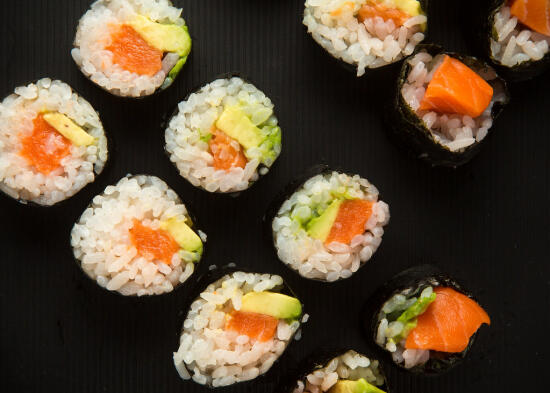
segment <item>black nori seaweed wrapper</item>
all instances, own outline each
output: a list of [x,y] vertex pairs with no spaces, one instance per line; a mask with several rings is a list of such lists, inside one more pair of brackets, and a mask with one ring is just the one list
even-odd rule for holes
[[[183,325],[193,302],[199,298],[201,293],[210,285],[220,280],[226,276],[239,271],[244,273],[265,274],[251,271],[244,268],[239,268],[233,263],[219,267],[214,266],[209,270],[198,278],[190,293],[190,296],[183,302],[182,307],[183,312],[176,328],[177,335],[176,352],[180,345],[180,338],[184,330]],[[249,384],[258,378],[262,378],[268,376],[278,362],[287,355],[287,350],[294,340],[295,333],[290,338],[286,348],[269,370],[253,379],[248,381],[243,381],[237,382],[230,386],[241,384]],[[283,279],[283,285],[275,291],[298,299],[299,298]],[[303,326],[301,319],[305,312],[305,305],[300,301],[302,305],[302,313],[299,320],[300,326],[297,331],[303,331]],[[184,362],[184,366],[192,376],[192,372]],[[204,385],[212,389],[217,389],[209,384]]]
[[[464,164],[471,160],[478,152],[489,135],[480,142],[476,142],[463,150],[454,152],[435,141],[431,133],[425,126],[423,122],[410,107],[406,102],[401,93],[402,86],[412,68],[408,62],[404,62],[398,79],[395,98],[392,106],[386,113],[387,129],[391,137],[411,155],[436,166],[456,167]],[[420,44],[412,56],[424,50],[433,56],[444,53],[461,61],[468,66],[476,69],[493,70],[490,66],[474,57],[444,51],[442,47],[432,44]],[[504,92],[506,98],[503,103],[495,102],[492,109],[492,117],[494,121],[502,111],[509,100],[509,94],[505,81],[497,75],[496,79],[487,82],[494,87],[498,84],[499,89]],[[493,133],[489,129],[489,134]]]
[[430,351],[430,359],[424,365],[416,366],[410,369],[405,369],[403,365],[399,365],[393,361],[391,353],[376,343],[376,338],[379,320],[379,314],[385,302],[395,295],[401,293],[405,290],[410,289],[414,291],[419,289],[421,290],[428,286],[440,287],[439,286],[449,287],[475,300],[472,294],[459,285],[455,280],[448,275],[440,271],[437,267],[430,265],[418,265],[410,268],[398,274],[380,288],[377,291],[367,302],[361,315],[368,315],[371,319],[366,318],[362,323],[367,338],[372,347],[390,362],[403,369],[413,373],[431,376],[443,373],[460,363],[467,355],[475,340],[477,333],[472,336],[467,347],[463,352],[457,353],[449,353],[434,351]]

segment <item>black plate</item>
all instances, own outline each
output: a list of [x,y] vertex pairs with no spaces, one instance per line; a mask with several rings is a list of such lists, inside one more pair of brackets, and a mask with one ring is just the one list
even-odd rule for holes
[[[388,140],[382,125],[384,104],[391,99],[398,66],[360,79],[342,69],[308,36],[300,21],[304,0],[179,0],[195,43],[188,63],[170,90],[136,102],[110,96],[83,77],[68,54],[78,20],[92,2],[87,0],[0,1],[0,96],[5,96],[20,84],[45,76],[65,80],[91,102],[115,144],[111,164],[97,181],[61,206],[35,210],[0,195],[1,248],[0,301],[0,376],[2,392],[104,392],[108,393],[207,392],[207,388],[180,380],[171,361],[190,287],[184,287],[172,294],[140,303],[100,290],[84,276],[73,261],[68,239],[71,227],[93,196],[128,173],[148,173],[162,177],[187,203],[209,237],[208,252],[198,270],[203,274],[211,264],[224,265],[232,261],[247,269],[281,274],[306,306],[310,318],[301,341],[290,346],[284,360],[254,383],[218,390],[222,392],[274,392],[280,380],[318,348],[351,348],[366,354],[369,349],[360,329],[361,307],[377,287],[397,273],[417,263],[434,263],[476,294],[492,318],[492,327],[482,329],[467,360],[439,378],[414,377],[389,366],[386,371],[394,393],[537,392],[546,390],[545,371],[550,361],[550,347],[547,335],[550,308],[548,246],[550,239],[550,113],[550,72],[527,83],[511,85],[512,101],[495,124],[492,137],[473,161],[457,170],[430,167],[405,155]],[[261,219],[271,199],[296,175],[319,162],[364,175],[379,188],[393,215],[381,246],[370,262],[349,279],[329,285],[302,279],[283,266],[263,239]],[[272,98],[283,129],[283,151],[275,168],[263,180],[237,198],[206,194],[183,180],[165,156],[162,120],[191,89],[227,72],[241,72]],[[461,15],[461,1],[432,1],[430,20],[430,38],[450,51],[469,52],[465,37],[469,25]]]

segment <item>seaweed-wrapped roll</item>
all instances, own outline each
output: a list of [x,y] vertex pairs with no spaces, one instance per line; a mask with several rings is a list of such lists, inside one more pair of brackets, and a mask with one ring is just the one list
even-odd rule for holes
[[362,76],[366,69],[381,67],[395,62],[411,54],[419,43],[424,40],[427,23],[427,1],[407,0],[306,0],[303,22],[316,42],[329,52],[333,57],[341,60],[357,68],[357,76]]
[[221,278],[208,286],[191,305],[183,325],[179,348],[173,355],[174,364],[180,376],[184,379],[192,379],[197,383],[214,387],[225,386],[244,381],[251,380],[268,371],[277,359],[281,356],[300,326],[302,315],[302,306],[300,302],[284,284],[282,277],[275,275],[250,273],[236,271]]
[[270,99],[253,85],[238,77],[217,80],[208,84],[179,104],[177,114],[171,119],[165,132],[166,150],[182,176],[195,186],[210,192],[232,193],[242,191],[250,187],[261,175],[265,175],[278,157],[281,151],[281,131],[274,113],[274,106]]
[[444,52],[442,48],[432,45],[422,45],[417,52],[403,64],[396,94],[395,113],[389,120],[393,135],[414,155],[435,165],[458,166],[468,161],[474,156],[489,133],[495,119],[508,101],[508,94],[505,83],[491,67],[473,57]]
[[34,83],[16,88],[14,93],[4,99],[0,105],[0,190],[23,203],[30,202],[40,205],[49,206],[71,197],[89,183],[93,182],[103,169],[108,157],[107,139],[99,116],[90,104],[76,93],[66,84],[60,81],[44,78]]
[[71,54],[74,60],[84,74],[99,86],[117,96],[139,97],[151,95],[156,91],[170,86],[186,62],[191,49],[191,40],[185,21],[180,17],[182,10],[173,7],[169,0],[97,0],[80,20]]
[[388,205],[379,199],[379,193],[375,186],[356,174],[352,176],[334,171],[327,171],[309,179],[296,190],[279,208],[271,223],[274,244],[280,260],[306,278],[332,282],[341,279],[348,278],[370,259],[380,245],[384,231],[383,227],[388,223],[390,218]]
[[200,261],[206,236],[203,232],[197,230],[186,208],[177,195],[165,182],[154,176],[137,175],[123,178],[115,185],[108,186],[102,194],[95,197],[92,203],[83,213],[71,231],[71,243],[75,257],[85,273],[99,285],[110,291],[116,291],[125,296],[157,295],[169,292],[189,278],[194,271],[194,264]]

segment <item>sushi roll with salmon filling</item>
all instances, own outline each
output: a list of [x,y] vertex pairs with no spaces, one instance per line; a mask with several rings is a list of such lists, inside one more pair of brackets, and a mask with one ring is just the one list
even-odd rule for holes
[[314,39],[319,44],[333,56],[357,68],[357,76],[362,76],[366,69],[376,68],[390,64],[410,55],[414,50],[417,44],[424,40],[427,26],[427,1],[407,0],[306,0],[303,22]]
[[100,286],[110,291],[115,291],[125,296],[157,295],[169,292],[189,278],[194,270],[194,265],[200,261],[203,251],[203,244],[207,235],[196,229],[185,206],[174,191],[169,188],[165,182],[154,176],[140,175],[121,179],[116,185],[107,187],[103,194],[96,196],[74,226],[71,233],[71,243],[75,257],[84,272]]
[[302,304],[283,283],[283,279],[276,275],[248,273],[238,271],[226,275],[208,286],[191,305],[183,326],[178,350],[173,355],[174,364],[180,376],[184,379],[192,379],[197,383],[214,387],[225,386],[244,381],[252,380],[268,371],[277,359],[281,356],[299,328],[302,316]]
[[457,166],[469,161],[477,152],[493,126],[493,122],[508,101],[508,94],[505,83],[490,66],[474,58],[445,52],[439,47],[432,45],[424,45],[419,48],[418,52],[404,63],[398,85],[395,107],[396,113],[390,120],[393,133],[414,155],[435,165]]
[[200,187],[209,192],[229,193],[242,191],[250,187],[261,175],[265,175],[278,157],[281,151],[281,130],[273,111],[275,107],[268,97],[254,86],[237,77],[220,79],[208,84],[179,104],[177,114],[171,119],[165,132],[166,150],[182,176],[195,186]]
[[327,171],[309,179],[301,186],[281,205],[271,223],[274,243],[279,259],[306,278],[315,279],[329,282],[348,278],[370,259],[380,245],[384,231],[383,227],[389,222],[389,206],[384,202],[379,200],[378,190],[365,179],[357,175],[352,176],[334,171]]
[[4,99],[0,105],[0,190],[23,203],[31,202],[40,205],[49,206],[71,197],[89,183],[93,182],[103,169],[108,157],[107,139],[98,114],[87,101],[72,91],[71,87],[60,81],[44,78],[35,83],[16,88],[14,93]]
[[97,0],[80,20],[71,54],[74,60],[84,74],[99,86],[117,96],[139,97],[151,95],[156,91],[165,89],[171,85],[186,62],[191,49],[191,39],[185,22],[181,17],[182,10],[173,7],[169,0]]
[[460,288],[453,280],[437,273],[428,266],[424,266],[417,269],[411,269],[394,278],[407,283],[394,289],[391,296],[383,303],[375,318],[373,335],[377,345],[390,353],[394,362],[401,367],[415,372],[434,373],[445,371],[464,358],[473,341],[475,335],[482,324],[490,325],[490,318],[480,305]]
[[495,0],[488,19],[486,37],[489,56],[494,64],[499,67],[499,71],[505,76],[513,80],[527,79],[541,73],[550,66],[550,0]]

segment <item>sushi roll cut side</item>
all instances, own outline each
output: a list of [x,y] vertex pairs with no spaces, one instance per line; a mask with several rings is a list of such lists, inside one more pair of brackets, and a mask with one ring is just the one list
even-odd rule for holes
[[414,50],[417,44],[424,40],[428,20],[426,14],[427,2],[414,0],[306,0],[303,22],[314,39],[319,44],[334,57],[354,66],[357,68],[357,76],[363,75],[366,68],[375,68],[390,64],[410,55]]
[[95,83],[114,95],[136,97],[151,95],[158,89],[164,89],[171,85],[186,62],[191,49],[191,39],[185,22],[181,17],[182,10],[174,8],[169,0],[97,0],[80,20],[71,54],[81,71]]
[[96,176],[102,172],[108,156],[107,140],[99,116],[88,102],[72,91],[71,87],[60,81],[44,78],[35,83],[16,88],[14,93],[4,99],[0,105],[0,190],[17,200],[49,206],[68,198],[95,180]]
[[188,99],[179,104],[178,113],[171,119],[165,132],[166,150],[171,160],[177,167],[181,175],[196,187],[200,187],[209,192],[219,192],[223,193],[243,191],[251,186],[261,175],[265,175],[278,157],[281,151],[281,131],[274,113],[274,105],[268,97],[254,86],[237,77],[226,79],[219,79],[205,86],[198,91],[190,95]]
[[296,383],[292,393],[322,393],[326,392],[333,393],[384,393],[389,390],[385,387],[386,382],[378,361],[367,357],[351,350],[341,355],[334,358],[325,364],[318,367]]
[[179,348],[173,355],[174,364],[182,379],[192,378],[195,382],[213,387],[225,386],[244,381],[251,380],[268,371],[277,359],[281,356],[300,326],[302,315],[302,305],[298,299],[283,293],[283,279],[276,275],[248,273],[238,271],[227,275],[208,286],[192,304],[183,325]]
[[380,245],[384,231],[383,227],[389,222],[389,206],[378,198],[378,190],[366,180],[357,175],[352,176],[336,172],[326,172],[309,179],[282,204],[272,222],[273,239],[280,260],[306,278],[330,281],[348,278],[370,259]]
[[165,182],[153,176],[140,175],[121,179],[116,185],[107,187],[103,194],[96,196],[72,229],[71,239],[74,255],[84,272],[100,286],[127,296],[156,295],[171,292],[174,288],[188,279],[194,271],[194,264],[199,262],[202,256],[206,235],[195,228],[185,206],[174,191],[169,188]]

